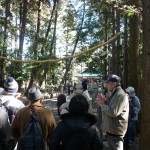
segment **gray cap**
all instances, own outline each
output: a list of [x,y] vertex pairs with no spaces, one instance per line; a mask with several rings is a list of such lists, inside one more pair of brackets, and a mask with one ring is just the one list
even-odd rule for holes
[[133,87],[130,86],[124,90],[129,94],[130,97],[134,97],[135,95],[135,89]]
[[31,87],[33,88],[29,89],[28,94],[28,100],[32,101],[36,101],[40,99],[41,98],[43,98],[43,96],[39,89],[37,88],[39,87]]

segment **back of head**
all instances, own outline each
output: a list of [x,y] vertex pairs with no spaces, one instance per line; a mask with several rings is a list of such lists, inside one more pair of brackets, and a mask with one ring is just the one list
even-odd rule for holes
[[73,96],[69,104],[69,112],[73,114],[80,114],[78,115],[83,114],[84,114],[88,112],[89,106],[87,99],[82,95],[76,95],[74,96]]
[[42,97],[43,99],[43,96],[39,89],[37,89],[39,88],[35,86],[31,88],[30,88],[28,92],[28,97],[27,97],[30,102],[34,102],[40,100]]
[[11,93],[16,93],[18,90],[18,84],[13,77],[8,77],[6,81],[4,83],[4,88],[6,92]]
[[80,82],[76,84],[76,90],[73,92],[76,94],[82,94],[83,93],[83,89],[82,82],[81,84]]
[[64,103],[66,102],[66,96],[64,94],[60,94],[57,98],[57,106],[59,107]]

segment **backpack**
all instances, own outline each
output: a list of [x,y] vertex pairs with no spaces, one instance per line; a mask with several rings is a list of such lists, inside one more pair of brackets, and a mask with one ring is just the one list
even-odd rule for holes
[[67,124],[72,131],[72,135],[68,142],[67,143],[63,148],[63,150],[89,150],[93,149],[91,147],[91,138],[88,128],[82,129],[84,128],[80,129],[76,130],[76,131],[71,127],[68,125]]
[[129,100],[129,115],[130,119],[134,118],[136,116],[134,108],[135,106],[134,98],[130,99]]
[[20,138],[18,142],[18,150],[46,150],[46,144],[44,140],[41,128],[39,122],[39,118],[33,109],[31,108],[32,113],[31,118],[25,127],[25,129],[23,134]]

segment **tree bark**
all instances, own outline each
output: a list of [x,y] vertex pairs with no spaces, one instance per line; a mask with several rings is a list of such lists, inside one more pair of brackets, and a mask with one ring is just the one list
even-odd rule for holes
[[[54,28],[53,36],[50,49],[50,54],[51,54],[55,55],[56,53],[55,49],[56,51],[56,32],[57,24],[57,20],[58,16],[57,9],[55,11],[55,15]],[[51,51],[54,50],[53,52]],[[57,6],[58,8],[58,5]]]
[[[135,89],[138,94],[138,85],[139,69],[139,65],[138,61],[139,57],[139,48],[138,50],[139,42],[139,22],[138,17],[136,14],[132,16],[129,21],[130,41],[129,58],[129,81],[128,83],[135,88]],[[138,0],[132,0],[131,3],[133,5],[138,6]]]
[[[41,50],[41,54],[44,54],[44,50],[47,40],[51,27],[53,17],[55,9],[56,9],[56,6],[57,0],[54,0],[54,3],[53,8],[51,14],[51,15],[48,26],[45,37],[45,41],[44,39]],[[51,54],[50,53],[50,55],[51,55]]]
[[150,148],[150,124],[149,126],[150,121],[150,117],[149,113],[150,107],[150,89],[149,91],[150,83],[150,47],[150,11],[150,1],[148,0],[143,0],[143,69],[142,94],[142,102],[141,119],[141,126],[140,135],[140,150],[149,150]]
[[[21,10],[19,11],[23,13],[20,13],[21,17],[20,15],[20,28],[19,43],[19,57],[22,59],[23,46],[24,42],[25,31],[26,25],[26,20],[27,12],[28,0],[23,0],[23,6],[23,10]],[[22,7],[22,6],[20,7],[21,9]],[[21,3],[20,5],[22,5]]]
[[[56,55],[56,50],[55,52],[56,48],[56,35],[57,21],[57,17],[58,17],[57,13],[58,9],[55,7],[58,7],[59,3],[59,0],[56,0],[54,5],[53,8],[51,16],[52,17],[53,17],[55,11],[54,28],[53,37],[51,43],[51,45],[49,49],[49,54],[50,52],[49,56],[50,54],[49,58],[51,58],[51,57]],[[48,71],[50,75],[52,75],[51,71],[52,73],[52,70],[50,66],[48,70],[48,68],[45,68],[43,73],[42,76],[41,80],[40,81],[39,85],[42,85],[44,81],[44,80],[46,77],[46,76],[48,73]],[[50,27],[52,22],[52,20],[53,19],[51,18],[49,24],[48,30],[47,31],[45,40],[47,39],[49,31],[50,31]],[[43,46],[42,49],[42,53],[44,53],[44,48],[46,43],[44,42],[42,46]],[[57,5],[56,3],[57,1]]]
[[[74,55],[76,49],[79,39],[81,33],[84,20],[85,12],[85,0],[84,1],[84,3],[83,14],[80,27],[78,31],[77,32],[75,43],[73,50],[71,54],[72,55]],[[70,69],[73,58],[68,60],[68,64],[66,65],[66,69],[64,75],[62,79],[62,82],[60,83],[64,84],[64,81],[67,77],[67,75]]]
[[[116,74],[122,78],[122,75],[121,62],[120,58],[121,54],[121,48],[120,41],[120,37],[118,37],[117,40],[116,56]],[[117,33],[120,32],[120,12],[117,8],[116,15],[116,31]]]
[[[4,42],[3,46],[2,53],[1,55],[5,57],[7,56],[7,52],[8,40],[8,35],[10,24],[10,4],[11,0],[6,0],[5,3],[6,7],[5,8],[5,20],[4,35]],[[5,77],[6,69],[5,70],[6,62],[5,60],[0,60],[0,69],[2,73],[0,77],[2,79],[6,78]]]
[[24,96],[27,96],[28,95],[28,91],[32,86],[35,80],[35,77],[34,77],[36,74],[36,68],[32,69],[30,77],[30,81],[28,86],[24,94]]
[[[110,68],[109,70],[110,64],[110,62],[108,65],[108,61],[111,61],[109,60],[108,51],[108,45],[105,45],[104,48],[105,54],[105,58],[107,59],[104,60],[105,68],[105,80],[107,78],[109,73],[111,72],[109,72]],[[107,35],[108,29],[108,16],[107,11],[105,15],[104,13],[104,17],[105,23],[104,22],[105,26],[105,28],[104,31],[105,29],[104,35],[105,33],[104,41],[106,42],[108,39],[108,33]]]
[[4,55],[2,56],[6,56],[7,48],[8,39],[8,35],[10,24],[10,4],[11,0],[6,0],[5,3],[6,4],[5,11],[5,16],[6,14],[5,19],[5,23],[4,36],[4,46],[3,53]]
[[128,43],[127,45],[128,41],[128,30],[127,32],[128,24],[127,26],[128,22],[127,15],[125,15],[124,20],[124,81],[123,86],[126,87],[128,86]]
[[[112,44],[112,69],[111,70],[113,74],[116,74],[116,41],[113,41]],[[112,8],[112,16],[113,14],[112,23],[113,21],[112,27],[112,31],[114,37],[116,33],[116,9],[114,8]]]
[[38,2],[38,14],[37,25],[36,29],[37,28],[35,37],[35,41],[34,45],[35,45],[34,49],[34,53],[35,57],[37,57],[38,43],[39,37],[40,25],[41,15],[42,1],[40,0]]

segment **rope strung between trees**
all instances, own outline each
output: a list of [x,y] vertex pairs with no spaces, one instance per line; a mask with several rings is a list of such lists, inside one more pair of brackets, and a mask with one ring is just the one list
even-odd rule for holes
[[85,54],[94,52],[95,50],[108,44],[112,42],[119,37],[121,33],[119,31],[114,37],[107,41],[94,47],[84,51],[76,53],[75,55],[72,55],[61,58],[54,59],[44,60],[16,60],[5,57],[0,56],[0,60],[1,59],[13,62],[24,63],[37,63],[41,64],[46,63],[56,62],[68,59],[77,57]]

